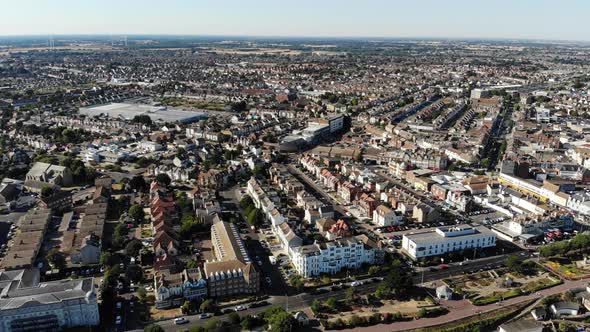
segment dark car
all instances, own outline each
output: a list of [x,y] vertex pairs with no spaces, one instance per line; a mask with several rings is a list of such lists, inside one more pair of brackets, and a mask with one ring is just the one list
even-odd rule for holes
[[257,302],[250,304],[249,308],[254,308],[266,306],[270,304],[268,301],[259,301],[261,302]]
[[339,286],[335,285],[336,286],[331,286],[330,290],[333,291],[337,291],[343,289]]

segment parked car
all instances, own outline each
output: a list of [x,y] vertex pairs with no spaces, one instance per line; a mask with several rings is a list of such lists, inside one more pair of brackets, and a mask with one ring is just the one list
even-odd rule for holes
[[351,283],[350,286],[353,287],[357,287],[363,285],[363,282],[361,281],[355,281]]
[[183,317],[178,318],[174,319],[174,324],[176,325],[180,325],[187,324],[189,321]]
[[237,305],[239,306],[236,306],[234,310],[237,312],[238,311],[243,311],[247,309],[246,307],[242,305]]
[[203,313],[199,315],[199,319],[207,319],[213,316],[212,315],[211,313]]
[[261,302],[257,302],[250,304],[250,306],[248,307],[253,308],[261,307],[271,304],[267,301],[259,301]]

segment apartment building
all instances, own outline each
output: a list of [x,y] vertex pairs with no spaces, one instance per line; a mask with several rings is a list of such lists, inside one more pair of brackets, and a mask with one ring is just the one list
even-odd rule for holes
[[6,271],[0,272],[0,331],[13,332],[40,331],[59,331],[67,328],[80,327],[89,327],[98,325],[100,321],[97,299],[93,278],[88,278],[69,280],[62,280],[47,282],[40,282],[39,269],[28,269],[24,270]]
[[154,274],[154,285],[156,302],[155,303],[157,308],[167,308],[182,305],[185,300],[203,300],[207,295],[207,284],[203,276],[200,268],[186,269],[179,273],[173,273],[167,269],[160,270]]
[[259,292],[260,288],[260,276],[249,256],[247,252],[244,244],[235,225],[223,221],[216,216],[211,227],[211,240],[213,249],[216,259],[215,261],[207,261],[204,266],[205,277],[207,282],[210,297],[222,297],[238,295],[255,294]]
[[302,246],[294,249],[292,260],[295,267],[298,273],[305,277],[311,277],[319,275],[320,273],[335,274],[345,268],[354,269],[358,269],[364,264],[381,264],[383,257],[383,251],[372,241],[363,235],[353,237],[344,238],[329,242]]
[[402,251],[414,260],[421,258],[441,255],[455,251],[460,251],[466,249],[478,249],[496,246],[496,235],[486,227],[482,226],[460,225],[458,226],[437,227],[434,231],[429,231],[411,234],[404,234],[402,241]]

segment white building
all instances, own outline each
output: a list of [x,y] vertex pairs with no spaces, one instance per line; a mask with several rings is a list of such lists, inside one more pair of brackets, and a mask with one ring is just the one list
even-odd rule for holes
[[403,222],[403,216],[395,211],[384,205],[379,205],[373,212],[373,222],[379,226],[383,227],[384,226],[388,226],[397,225]]
[[156,176],[160,174],[165,174],[169,176],[172,181],[179,182],[188,182],[190,178],[190,174],[189,170],[185,167],[177,167],[164,165],[160,165],[153,168],[153,174]]
[[272,202],[258,183],[255,178],[252,177],[248,182],[247,189],[247,193],[252,199],[256,208],[261,209],[272,225],[274,230],[276,231],[276,227],[284,222],[285,220],[284,216],[276,209],[273,202]]
[[437,227],[435,231],[429,231],[412,234],[404,234],[402,241],[402,250],[410,257],[415,260],[419,258],[442,255],[450,252],[468,249],[494,247],[496,244],[496,235],[486,227],[482,226],[460,225],[458,226]]
[[152,152],[158,151],[163,149],[163,147],[161,144],[151,141],[142,141],[138,143],[138,148],[145,151]]
[[366,236],[355,236],[321,244],[315,243],[311,245],[301,246],[293,249],[292,261],[298,273],[305,277],[311,277],[319,275],[321,273],[333,274],[338,272],[345,268],[356,269],[360,268],[363,264],[378,264],[382,257],[382,253],[380,249],[376,248]]
[[62,280],[40,283],[39,270],[35,269],[0,272],[0,331],[10,332],[17,331],[55,331],[73,327],[87,327],[99,325],[100,320],[97,299],[94,286],[94,278],[89,278],[70,280]]

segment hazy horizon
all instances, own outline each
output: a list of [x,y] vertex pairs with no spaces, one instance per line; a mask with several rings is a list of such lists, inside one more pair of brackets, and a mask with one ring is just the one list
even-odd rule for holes
[[90,0],[81,2],[70,0],[23,0],[2,5],[3,12],[8,14],[0,20],[0,35],[6,37],[56,35],[133,35],[295,38],[351,38],[521,40],[562,41],[589,41],[590,22],[584,15],[590,11],[590,3],[579,0],[562,3],[546,0],[498,0],[491,2],[460,0],[449,1],[423,0],[410,2],[394,0],[368,0],[361,2],[350,0],[301,1],[281,4],[268,0],[262,0],[245,2],[236,0],[202,1],[174,0],[165,2],[153,0],[104,1]]

